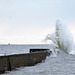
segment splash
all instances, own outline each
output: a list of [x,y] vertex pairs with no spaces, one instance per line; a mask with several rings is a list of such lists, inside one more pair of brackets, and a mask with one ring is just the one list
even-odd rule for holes
[[54,43],[52,43],[52,47],[55,51],[55,49],[59,49],[59,48],[65,51],[66,53],[71,54],[75,54],[74,45],[74,41],[72,36],[66,25],[62,24],[60,20],[57,20],[56,23],[56,28],[54,33],[50,34],[47,35],[45,40],[50,40]]

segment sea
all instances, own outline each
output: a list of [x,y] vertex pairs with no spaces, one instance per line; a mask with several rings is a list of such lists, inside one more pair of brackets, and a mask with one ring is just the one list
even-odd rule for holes
[[[3,74],[0,75],[75,75],[75,55],[71,55],[66,53],[62,50],[60,48],[59,52],[56,57],[47,56],[49,57],[45,58],[47,59],[41,62],[43,63],[40,63],[34,66],[25,67],[21,67],[14,70],[10,72],[11,71],[8,71]],[[19,53],[17,54],[22,53],[28,53],[31,48],[47,48],[48,49],[49,48],[50,50],[50,44],[32,44],[18,45],[13,45],[9,44],[11,45],[0,45],[0,53],[1,55],[4,54],[8,55],[13,54]]]
[[46,49],[50,49],[50,44],[3,44],[1,45],[0,46],[0,55],[5,55],[18,54],[29,53],[30,51],[30,49],[44,49],[42,48]]

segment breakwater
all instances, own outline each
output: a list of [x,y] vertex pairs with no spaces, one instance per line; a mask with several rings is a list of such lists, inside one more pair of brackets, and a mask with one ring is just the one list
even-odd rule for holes
[[42,60],[45,60],[47,55],[47,52],[45,52],[41,51],[41,52],[32,53],[20,54],[8,55],[4,56],[0,56],[0,73],[4,73],[6,71],[10,71],[16,68],[23,66],[32,66],[38,63],[42,62]]

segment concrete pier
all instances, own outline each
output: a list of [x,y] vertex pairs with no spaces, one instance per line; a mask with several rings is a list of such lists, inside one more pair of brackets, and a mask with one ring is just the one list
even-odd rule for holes
[[16,54],[12,55],[0,56],[0,73],[4,73],[6,71],[11,71],[13,69],[23,66],[32,66],[36,64],[41,62],[41,61],[46,59],[47,54],[46,50],[45,52],[43,51],[41,52],[32,53],[22,54]]

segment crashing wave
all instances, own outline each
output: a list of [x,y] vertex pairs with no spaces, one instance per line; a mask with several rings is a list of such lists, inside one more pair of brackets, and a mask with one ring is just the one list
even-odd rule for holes
[[54,43],[52,44],[53,46],[52,45],[53,49],[59,49],[59,48],[63,50],[69,54],[75,54],[74,45],[74,41],[72,36],[70,32],[66,26],[67,25],[62,24],[60,20],[57,20],[56,23],[56,28],[54,33],[50,34],[47,35],[45,40],[50,40]]

